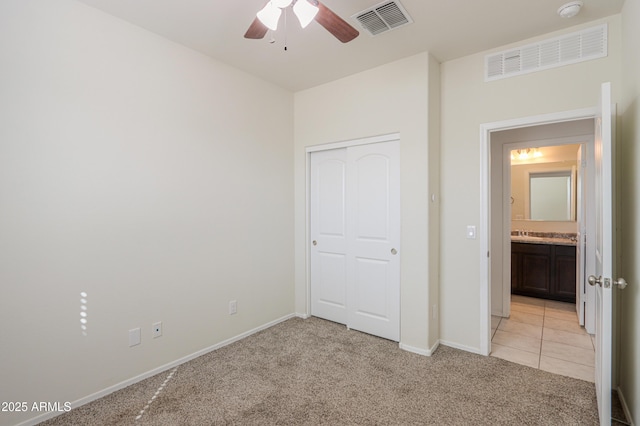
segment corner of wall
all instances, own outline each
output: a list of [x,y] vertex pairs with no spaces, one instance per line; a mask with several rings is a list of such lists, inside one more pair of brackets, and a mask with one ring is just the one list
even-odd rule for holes
[[441,65],[433,55],[429,54],[428,97],[428,139],[429,151],[428,155],[429,179],[429,286],[430,313],[428,347],[436,348],[440,338],[440,326],[439,322],[440,302],[439,298],[440,288],[440,151],[441,137],[440,133],[441,127]]

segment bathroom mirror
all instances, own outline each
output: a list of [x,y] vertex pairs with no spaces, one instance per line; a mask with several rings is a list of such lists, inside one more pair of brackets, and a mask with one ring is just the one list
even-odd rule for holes
[[556,221],[566,221],[575,220],[572,216],[572,205],[573,195],[571,170],[564,171],[529,173],[529,220]]
[[512,220],[553,221],[576,221],[576,200],[576,161],[559,162],[511,165],[511,210]]

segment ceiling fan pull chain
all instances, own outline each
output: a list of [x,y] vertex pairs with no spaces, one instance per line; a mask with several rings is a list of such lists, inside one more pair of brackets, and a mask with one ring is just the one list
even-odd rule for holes
[[284,51],[287,51],[287,9],[289,8],[285,8],[284,13]]

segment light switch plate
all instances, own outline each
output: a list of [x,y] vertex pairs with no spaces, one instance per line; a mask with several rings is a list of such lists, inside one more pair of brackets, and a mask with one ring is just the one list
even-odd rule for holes
[[141,343],[141,329],[139,328],[129,329],[129,345],[130,347],[138,345]]
[[476,239],[476,227],[471,225],[468,225],[466,229],[466,233],[467,239]]

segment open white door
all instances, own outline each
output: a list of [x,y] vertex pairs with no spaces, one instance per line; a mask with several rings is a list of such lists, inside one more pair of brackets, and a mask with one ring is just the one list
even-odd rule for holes
[[595,167],[596,185],[595,189],[596,209],[596,267],[595,276],[589,276],[590,285],[596,285],[596,375],[595,379],[600,425],[609,425],[611,416],[612,319],[612,291],[611,286],[602,285],[613,275],[613,257],[612,170],[612,131],[610,83],[604,83],[602,87],[599,113],[596,118],[595,139]]
[[612,296],[613,288],[617,286],[623,288],[627,285],[623,279],[613,280],[614,274],[614,249],[613,238],[614,234],[613,193],[614,188],[612,179],[613,161],[613,127],[610,83],[603,83],[602,88],[599,114],[596,118],[595,141],[595,165],[596,231],[596,259],[595,274],[589,276],[589,284],[596,286],[596,356],[595,379],[600,425],[611,425],[612,360]]

